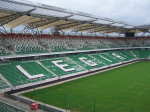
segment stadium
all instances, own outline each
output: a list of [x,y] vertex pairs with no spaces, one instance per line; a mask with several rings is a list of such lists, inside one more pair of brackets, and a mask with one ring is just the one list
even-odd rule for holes
[[[150,112],[149,104],[150,106],[150,68],[149,70],[150,62],[150,35],[149,37],[150,25],[145,25],[135,26],[122,21],[118,21],[104,17],[100,17],[85,13],[48,5],[45,4],[33,3],[29,1],[17,0],[0,0],[0,112],[34,112],[32,111],[41,112]],[[110,35],[114,33],[118,35]],[[147,33],[149,35],[143,35]]]

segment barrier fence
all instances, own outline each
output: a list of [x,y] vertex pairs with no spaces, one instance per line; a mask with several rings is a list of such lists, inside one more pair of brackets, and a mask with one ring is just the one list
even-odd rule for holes
[[[34,94],[31,98],[37,101],[43,102],[43,106],[45,106],[45,104],[49,104],[60,108],[64,109],[63,112],[96,112],[117,112],[121,111],[126,112],[134,112],[134,106],[136,107],[135,112],[142,112],[139,110],[141,109],[134,105],[125,105],[126,107],[125,106],[124,108],[124,104],[120,104],[116,105],[116,103],[113,104],[109,102],[109,95],[107,102],[105,102],[98,100],[93,97],[92,96],[92,92],[90,97],[85,97],[86,93],[83,93],[87,91],[85,91],[81,92],[81,95],[72,95],[70,94],[53,92],[53,91],[49,94],[50,93],[46,91],[48,90],[42,89],[41,89],[37,91],[35,87],[34,89],[34,93],[33,91],[32,94]],[[55,97],[51,95],[54,94],[55,94]],[[45,107],[43,107],[43,108],[45,112]],[[116,102],[115,100],[114,102]],[[31,92],[30,94],[31,95]]]
[[[59,108],[52,106],[45,104],[47,103],[43,103],[39,101],[38,100],[37,96],[34,101],[33,99],[35,98],[32,99],[28,98],[18,95],[12,95],[5,93],[5,97],[9,98],[14,100],[12,104],[11,102],[12,105],[17,105],[18,104],[19,106],[20,103],[24,104],[24,107],[21,108],[24,110],[26,110],[26,112],[32,112],[30,109],[30,105],[33,103],[38,103],[39,110],[40,109],[44,111],[42,112],[66,112],[66,110],[64,109]],[[67,112],[69,112],[68,110]]]
[[[116,105],[115,103],[113,104],[109,104],[109,100],[110,100],[108,97],[108,102],[106,102],[100,101],[92,97],[92,94],[90,98],[89,96],[88,98],[83,95],[78,96],[74,95],[67,94],[63,93],[55,93],[55,99],[54,97],[50,97],[50,94],[47,94],[46,90],[44,89],[38,90],[37,92],[36,88],[34,88],[34,92],[32,92],[33,97],[32,95],[31,99],[23,96],[21,95],[7,95],[7,97],[8,97],[17,101],[20,102],[24,103],[30,106],[30,104],[34,103],[38,103],[39,105],[39,109],[42,109],[43,111],[44,112],[119,112],[119,110],[125,110],[122,112],[127,112],[125,111],[132,112],[140,112],[140,109],[139,111],[137,106],[135,110],[134,109],[132,105],[128,105],[127,108],[122,107],[122,105]],[[54,94],[53,92],[52,94]],[[6,96],[6,94],[4,95]],[[51,105],[48,105],[49,104]]]
[[0,97],[0,112],[25,112],[23,108],[22,109],[18,107],[16,103],[14,101],[14,103],[6,101],[6,100]]

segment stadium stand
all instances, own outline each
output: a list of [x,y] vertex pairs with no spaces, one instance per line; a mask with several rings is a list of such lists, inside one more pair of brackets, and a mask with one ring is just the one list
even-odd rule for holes
[[0,78],[0,91],[2,89],[9,88],[9,84],[8,86],[4,80]]
[[3,48],[2,47],[1,45],[0,47],[0,56],[2,56],[7,55],[7,54]]
[[39,53],[48,52],[48,51],[41,47],[38,42],[36,38],[36,35],[26,34],[2,34],[3,40],[5,41],[5,45],[7,45],[13,48],[10,49],[10,50],[15,53],[18,54],[26,54]]
[[[66,35],[68,36],[57,35],[53,36],[49,34],[21,34],[7,33],[9,34],[0,33],[0,56],[10,55],[26,54],[43,53],[58,52],[87,50],[98,49],[103,50],[103,52],[99,53],[86,54],[82,54],[67,56],[62,58],[60,57],[50,59],[42,60],[27,62],[18,61],[14,62],[10,62],[6,64],[1,64],[0,69],[0,73],[6,78],[8,82],[12,84],[13,87],[28,84],[30,83],[43,81],[49,79],[54,79],[67,77],[85,72],[103,67],[124,62],[135,59],[141,59],[150,58],[150,50],[144,50],[134,49],[128,50],[106,51],[102,49],[107,49],[127,47],[128,48],[145,47],[149,47],[150,45],[149,37],[122,38],[118,37],[111,38],[109,37],[101,37],[93,36],[95,37],[87,36],[76,36]],[[4,86],[0,88],[1,89],[9,87],[2,79],[0,81]]]
[[[63,78],[72,76],[90,71],[113,65],[131,60],[135,59],[135,57],[131,54],[130,50],[125,50],[127,51],[118,50],[120,51],[113,51],[98,53],[73,55],[65,57],[54,58],[50,59],[31,61],[27,61],[23,62],[19,61],[7,63],[0,66],[0,73],[1,73],[3,77],[5,77],[8,82],[11,83],[13,87],[32,83],[37,82],[43,81],[49,79],[53,80],[54,79]],[[1,83],[7,87],[8,87],[2,79],[1,78]],[[148,51],[147,51],[148,55],[150,52]],[[134,51],[135,53],[135,50],[131,50]],[[2,86],[1,89],[3,89]]]
[[138,50],[139,54],[139,58],[144,59],[150,59],[150,50]]
[[112,38],[108,37],[99,37],[81,36],[70,36],[72,35],[64,36],[59,35],[53,36],[52,36],[48,34],[38,34],[40,35],[33,34],[35,35],[29,34],[13,34],[15,33],[3,34],[1,32],[0,36],[2,41],[0,41],[0,54],[1,56],[5,55],[9,55],[14,54],[12,55],[25,54],[42,53],[55,52],[74,51],[83,50],[100,49],[113,48],[132,47],[146,47],[150,46],[150,44],[149,37],[141,37],[122,39],[124,38],[116,37]]
[[133,59],[129,57],[129,56],[121,54],[122,53],[116,52],[111,52],[109,53],[108,54],[108,55],[117,60],[120,62],[125,61],[126,61]]
[[54,73],[59,77],[75,73],[84,71],[87,70],[77,64],[73,61],[71,60],[67,57],[66,57],[64,58],[53,59],[40,61],[42,64]]
[[125,50],[121,51],[121,50],[118,52],[122,52],[120,53],[128,55],[128,57],[132,58],[136,57],[134,58],[141,59],[149,59],[150,57],[150,50],[143,50],[145,49],[141,50],[143,49],[139,49],[137,50]]
[[[0,73],[14,86],[23,85],[21,84],[31,83],[43,80],[50,78],[54,78],[55,76],[51,73],[44,69],[42,66],[35,62],[13,62],[5,65],[1,65],[0,68]],[[25,69],[31,76],[39,74],[44,74],[44,77],[32,79],[33,80],[28,79],[23,73],[20,73],[22,72],[18,70],[16,66],[19,65]]]
[[[12,54],[8,51],[7,46],[6,47],[3,43],[3,39],[0,38],[0,56],[10,55]],[[6,50],[6,51],[5,52],[5,50]]]
[[150,46],[150,37],[144,38],[143,36],[143,46],[146,47]]
[[[115,63],[117,61],[113,62],[112,59],[113,58],[108,57],[110,56],[105,55],[105,53],[101,54],[94,54],[90,56],[92,56],[100,61],[106,65],[110,65]],[[105,58],[105,56],[106,56],[106,57]],[[109,58],[109,59],[108,60],[108,58]]]
[[38,39],[43,45],[44,47],[45,45],[45,49],[46,47],[49,51],[54,52],[68,51],[73,50],[72,48],[67,45],[68,39],[67,39],[63,36],[58,36],[44,35],[38,35]]
[[[15,0],[0,0],[0,68],[0,93],[4,93],[15,91],[27,89],[37,86],[41,86],[78,77],[82,76],[87,75],[96,71],[104,70],[132,62],[142,60],[150,60],[150,37],[133,37],[131,38],[121,37],[127,31],[136,33],[135,34],[149,32],[149,28],[145,28],[143,29],[127,23],[107,18],[99,17],[84,13],[61,8],[42,4],[38,4],[27,1]],[[8,104],[6,104],[0,101],[0,112],[19,112],[20,110]],[[109,36],[109,33],[117,33],[119,37],[113,37]],[[50,33],[44,33],[45,29],[50,29]],[[19,29],[19,33],[14,31],[14,27]],[[87,36],[88,33],[95,36]],[[69,35],[75,32],[75,35]],[[6,30],[10,29],[10,31]]]
[[86,50],[93,49],[93,45],[90,43],[89,44],[89,39],[85,37],[80,36],[82,37],[80,37],[71,36],[67,37],[71,40],[68,42],[74,46],[76,50]]
[[102,41],[97,39],[99,38],[92,39],[94,38],[90,39],[89,38],[89,43],[91,43],[92,47],[93,45],[95,49],[100,49],[105,48],[107,47],[103,44],[105,43],[100,42]]
[[118,53],[126,57],[130,57],[128,58],[133,59],[135,58],[135,56],[131,50],[119,50]]
[[69,56],[69,58],[70,58],[83,67],[88,70],[95,68],[99,68],[103,66],[105,66],[105,64],[94,58],[89,55],[85,54],[79,54],[81,55],[77,55]]
[[139,54],[138,50],[131,50],[131,52],[133,55],[134,56],[137,58],[139,58]]

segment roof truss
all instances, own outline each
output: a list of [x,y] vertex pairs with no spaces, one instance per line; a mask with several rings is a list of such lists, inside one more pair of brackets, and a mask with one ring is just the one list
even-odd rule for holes
[[[135,27],[132,25],[120,21],[116,21],[112,19],[101,17],[94,16],[90,14],[74,11],[69,10],[57,7],[47,5],[32,3],[27,2],[19,0],[0,0],[0,26],[5,26],[11,29],[20,25],[27,25],[28,27],[33,29],[36,28],[43,30],[50,27],[54,27],[58,29],[59,30],[64,30],[62,31],[70,30],[78,32],[88,31],[91,32],[104,32],[109,33],[114,32],[118,32],[133,31],[138,33],[141,32],[149,32],[149,26],[139,26]],[[94,22],[97,21],[103,21],[102,23],[100,22]],[[22,18],[25,17],[27,18]]]
[[13,14],[6,16],[0,18],[0,26],[4,25],[18,18],[31,12],[35,10],[36,9],[31,9],[31,10],[23,12],[19,12],[15,14]]

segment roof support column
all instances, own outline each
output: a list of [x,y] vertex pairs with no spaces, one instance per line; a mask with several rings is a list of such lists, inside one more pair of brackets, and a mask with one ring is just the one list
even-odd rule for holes
[[13,29],[11,27],[10,32],[11,33],[13,33]]
[[2,25],[1,27],[3,28],[0,28],[0,32],[7,33],[8,33],[4,26]]

